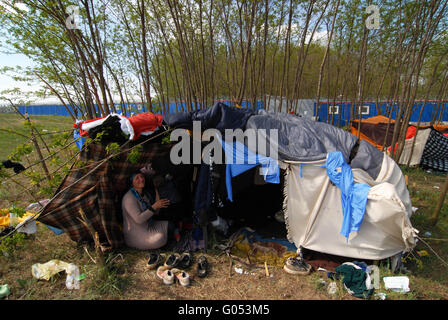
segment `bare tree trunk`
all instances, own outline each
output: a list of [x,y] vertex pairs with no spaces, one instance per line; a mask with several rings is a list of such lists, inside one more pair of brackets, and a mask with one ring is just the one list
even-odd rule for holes
[[[294,1],[290,0],[289,5],[288,25],[286,35],[285,43],[284,48],[284,52],[283,67],[281,80],[280,91],[280,97],[279,112],[283,111],[282,110],[282,105],[284,94],[283,96],[284,88],[285,77],[286,75],[286,80],[289,85],[289,76],[286,74],[289,74],[290,49],[291,26],[292,22],[293,8],[293,2]],[[286,90],[286,93],[285,98],[287,102],[288,96],[288,90]],[[286,104],[288,108],[288,104],[286,103]],[[288,112],[288,110],[285,111]]]
[[253,2],[252,4],[249,24],[247,38],[248,38],[247,43],[246,49],[244,53],[242,64],[242,81],[239,90],[237,98],[237,102],[240,106],[241,105],[244,97],[246,87],[248,62],[252,44],[252,31],[257,3]]
[[148,105],[148,109],[152,112],[152,104],[150,90],[150,79],[148,61],[148,55],[146,39],[146,15],[145,0],[138,0],[137,5],[140,18],[141,28],[141,41],[142,49],[143,67],[144,71],[143,76],[143,84],[146,101]]
[[[284,13],[284,9],[285,1],[287,0],[282,0],[281,5],[280,14],[280,18],[278,26],[277,36],[276,41],[274,47],[274,51],[272,56],[271,65],[272,63],[271,75],[271,79],[269,93],[268,105],[270,105],[271,96],[273,95],[277,95],[279,93],[275,92],[274,92],[273,88],[275,77],[275,59],[278,49],[280,39],[281,29],[282,24],[283,26]],[[274,106],[274,111],[276,111],[276,109]],[[275,101],[274,99],[274,103],[275,105]]]
[[320,98],[322,81],[323,73],[323,69],[329,54],[330,47],[331,41],[333,34],[336,17],[337,17],[340,0],[337,0],[337,3],[335,7],[334,12],[331,29],[330,32],[328,42],[320,68],[319,73],[319,78],[317,86],[316,110],[316,120],[317,120],[319,112],[320,106]]

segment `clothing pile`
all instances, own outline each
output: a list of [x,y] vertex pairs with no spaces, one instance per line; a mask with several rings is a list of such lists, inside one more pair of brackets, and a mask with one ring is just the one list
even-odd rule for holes
[[371,267],[367,266],[364,262],[359,262],[355,261],[353,262],[348,262],[344,263],[336,268],[336,272],[328,274],[329,278],[338,280],[338,279],[342,278],[343,285],[348,292],[355,297],[360,298],[369,299],[372,294],[374,290],[373,285],[370,277]]

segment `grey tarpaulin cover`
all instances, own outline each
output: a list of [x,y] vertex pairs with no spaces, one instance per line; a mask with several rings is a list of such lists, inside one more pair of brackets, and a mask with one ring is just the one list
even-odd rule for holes
[[[250,116],[246,124],[246,128],[256,129],[278,129],[278,143],[277,147],[279,160],[304,161],[313,161],[326,159],[328,153],[338,151],[342,153],[346,161],[349,162],[350,154],[358,139],[352,134],[341,129],[328,124],[314,121],[309,119],[288,114],[268,112],[264,110],[260,110],[257,115]],[[384,154],[374,147],[364,141],[360,141],[358,150],[350,165],[353,168],[359,168],[365,170],[371,177],[375,179],[380,171]],[[275,143],[275,140],[267,138],[268,143]],[[269,130],[265,134],[269,136]]]

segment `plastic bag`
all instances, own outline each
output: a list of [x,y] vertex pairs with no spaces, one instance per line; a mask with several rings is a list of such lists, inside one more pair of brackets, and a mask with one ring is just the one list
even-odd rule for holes
[[56,260],[51,260],[44,264],[39,264],[39,263],[32,265],[32,274],[36,279],[41,280],[48,280],[54,275],[65,270],[67,274],[66,285],[67,289],[71,290],[80,288],[79,283],[80,279],[80,275],[79,268],[74,264],[54,259]]
[[51,260],[46,263],[42,264],[38,263],[32,265],[32,274],[36,279],[41,280],[47,280],[47,281],[54,275],[60,272],[67,270],[69,264],[66,262],[58,260],[54,259],[56,260]]

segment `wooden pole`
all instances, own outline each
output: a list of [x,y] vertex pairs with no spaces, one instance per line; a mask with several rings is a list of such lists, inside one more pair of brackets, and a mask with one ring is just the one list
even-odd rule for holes
[[94,241],[95,247],[96,257],[96,261],[98,264],[101,270],[104,270],[105,265],[105,261],[101,245],[98,234],[94,229],[93,227],[87,218],[85,213],[82,208],[79,211],[81,218],[77,218],[89,231]]
[[32,132],[32,139],[31,139],[34,145],[41,163],[41,164],[49,183],[51,181],[51,177],[48,169],[46,164],[39,146],[36,139],[33,130]]
[[439,214],[443,205],[448,188],[448,176],[447,176],[444,183],[443,188],[437,203],[435,210],[434,210],[431,218],[431,222],[433,226],[437,224]]

